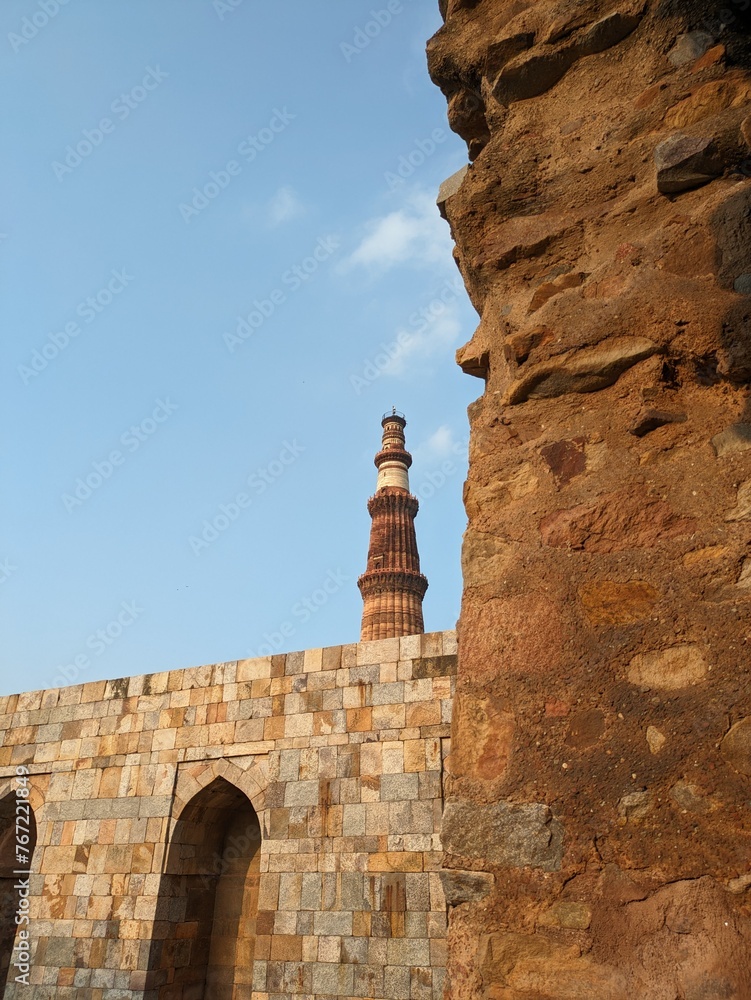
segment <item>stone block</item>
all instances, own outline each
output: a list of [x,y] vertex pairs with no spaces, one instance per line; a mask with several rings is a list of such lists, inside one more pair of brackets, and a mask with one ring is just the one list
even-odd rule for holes
[[284,910],[297,912],[300,908],[301,903],[302,873],[282,873],[280,878],[279,895],[279,909]]
[[395,682],[391,683],[379,683],[372,686],[370,702],[373,706],[397,704],[404,701],[404,682]]
[[354,979],[353,966],[349,965],[326,964],[316,963],[312,968],[312,992],[317,995],[326,996],[351,996]]
[[322,670],[323,666],[323,649],[318,648],[316,649],[309,649],[304,652],[303,669],[305,673],[318,672]]
[[457,658],[456,654],[443,654],[430,657],[426,656],[414,662],[412,675],[415,680],[424,679],[428,679],[440,676],[451,676],[456,674],[457,670]]
[[382,966],[361,964],[354,967],[353,988],[353,996],[359,998],[375,998],[384,996],[384,971]]
[[410,1000],[411,994],[411,977],[409,967],[405,968],[400,965],[384,967],[384,995],[392,1000]]
[[682,644],[664,649],[638,654],[630,660],[628,678],[631,683],[650,688],[654,687],[660,689],[675,690],[695,684],[704,679],[708,668],[703,648],[696,644]]
[[380,732],[384,739],[396,736],[405,728],[405,720],[406,714],[404,705],[378,705],[373,710],[373,732]]
[[326,911],[314,913],[314,934],[321,936],[322,935],[351,936],[353,919],[351,911]]
[[384,774],[399,774],[404,772],[404,758],[403,741],[383,741],[382,767]]
[[491,892],[494,885],[494,877],[491,873],[482,872],[455,870],[442,870],[440,876],[447,905],[454,906],[469,902],[476,902],[484,898]]
[[360,772],[361,776],[368,775],[380,775],[383,771],[383,744],[379,742],[362,744],[360,750]]
[[546,805],[535,803],[528,804],[501,802],[490,805],[480,805],[464,800],[448,801],[444,814],[441,835],[444,848],[448,854],[469,858],[483,859],[492,864],[508,868],[527,867],[540,868],[547,871],[555,871],[560,868],[563,852],[563,829]]
[[342,815],[342,832],[344,837],[349,837],[364,836],[366,829],[366,805],[357,803],[359,804],[348,804],[344,805]]
[[424,864],[424,859],[422,855],[409,852],[397,851],[393,852],[374,852],[367,857],[367,871],[372,872],[391,872],[395,873],[404,872],[422,872]]
[[411,773],[407,774],[383,774],[381,778],[381,801],[395,801],[417,799],[419,792],[419,778],[417,774]]
[[302,874],[301,893],[300,905],[301,909],[317,911],[322,907],[322,874],[314,872],[307,872]]
[[376,640],[358,643],[357,648],[357,665],[366,664],[379,664],[387,662],[396,662],[399,658],[399,645],[400,641],[397,637],[392,639]]

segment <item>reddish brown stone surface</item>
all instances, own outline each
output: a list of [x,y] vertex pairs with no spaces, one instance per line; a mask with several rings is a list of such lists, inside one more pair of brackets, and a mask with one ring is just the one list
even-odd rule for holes
[[751,770],[751,697],[748,641],[751,625],[751,19],[746,3],[680,0],[446,0],[445,25],[429,43],[430,74],[447,98],[450,125],[467,141],[471,164],[438,198],[454,236],[456,260],[482,322],[457,359],[466,372],[486,378],[485,393],[472,406],[458,684],[443,835],[447,870],[487,872],[495,879],[486,895],[451,896],[448,997],[496,1000],[701,1000],[751,997],[751,830],[748,777]]

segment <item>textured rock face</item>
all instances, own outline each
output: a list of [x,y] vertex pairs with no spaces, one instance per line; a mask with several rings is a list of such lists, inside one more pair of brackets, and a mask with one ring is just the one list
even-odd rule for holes
[[748,640],[751,622],[751,17],[747,2],[675,0],[445,0],[445,25],[428,45],[430,73],[447,98],[450,124],[467,142],[471,164],[443,187],[438,203],[454,234],[456,260],[482,322],[457,359],[466,372],[486,379],[485,393],[472,407],[459,670],[444,836],[447,870],[485,872],[494,880],[482,897],[458,893],[449,920],[449,988],[452,999],[541,1000],[580,998],[668,1000],[751,996],[751,823],[748,819],[751,698]]

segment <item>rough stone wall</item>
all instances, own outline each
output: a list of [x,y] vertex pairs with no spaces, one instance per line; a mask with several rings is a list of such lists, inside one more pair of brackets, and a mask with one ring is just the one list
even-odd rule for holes
[[[289,654],[0,698],[0,806],[12,799],[17,766],[28,765],[37,835],[31,878],[32,985],[15,985],[13,965],[4,997],[11,1000],[144,1000],[211,995],[212,1000],[282,1000],[293,996],[439,999],[444,991],[446,904],[439,874],[443,757],[447,753],[456,655],[455,633],[443,632]],[[212,988],[188,991],[192,968],[209,954]],[[1,808],[6,842],[9,810]],[[234,964],[243,970],[231,983]]]
[[444,185],[439,200],[456,242],[455,257],[482,322],[457,359],[466,372],[486,378],[485,393],[470,408],[471,435],[458,681],[443,840],[446,868],[477,871],[450,900],[449,975],[451,999],[564,1000],[571,998],[674,1000],[751,997],[751,823],[748,812],[751,736],[748,639],[751,599],[751,19],[748,2],[680,0],[446,0],[444,26],[429,43],[430,71],[447,98],[450,124],[468,143],[471,165]]

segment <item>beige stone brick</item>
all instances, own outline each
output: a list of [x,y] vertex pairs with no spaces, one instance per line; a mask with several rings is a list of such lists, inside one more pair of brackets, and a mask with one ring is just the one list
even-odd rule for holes
[[151,749],[157,751],[166,750],[170,750],[174,748],[176,743],[176,729],[161,729],[154,732],[152,738]]
[[425,739],[426,770],[440,771],[442,767],[443,754],[442,739],[435,737]]
[[264,740],[269,741],[278,740],[284,736],[285,724],[284,716],[276,718],[272,717],[264,719]]
[[360,753],[360,775],[380,775],[383,771],[383,744],[379,742],[361,744]]
[[447,630],[442,633],[443,651],[443,655],[456,655],[458,651],[456,630]]
[[80,754],[81,739],[68,739],[66,740],[62,740],[60,744],[59,759],[62,760],[69,760],[78,758]]
[[309,713],[299,715],[289,716],[285,718],[284,733],[285,737],[295,737],[310,736],[313,732],[313,715]]
[[152,870],[154,850],[154,844],[140,843],[142,844],[134,844],[132,848],[132,864],[131,871],[138,873],[146,873]]
[[331,671],[332,673],[339,669],[341,664],[342,650],[342,646],[328,647],[323,649],[323,667],[324,671]]
[[45,797],[48,802],[66,800],[70,798],[74,784],[75,774],[69,771],[57,773],[52,775],[49,782],[47,792]]
[[97,681],[84,684],[81,694],[81,704],[96,702],[100,702],[103,700],[106,686],[106,681]]
[[382,763],[382,773],[387,774],[395,774],[404,772],[404,754],[403,743],[400,741],[386,741],[381,745],[383,746]]
[[294,934],[280,934],[276,932],[271,939],[271,946],[270,957],[272,961],[291,962],[300,962],[302,959],[302,943],[303,939]]
[[[190,705],[190,691],[186,690],[177,690],[170,692],[167,701],[170,710],[184,709]],[[164,704],[164,699],[159,699],[158,704]]]
[[421,635],[414,635],[412,636],[401,637],[399,641],[400,659],[405,660],[412,660],[418,658],[421,652]]
[[409,680],[404,683],[404,698],[405,702],[432,701],[434,697],[432,678],[423,678],[416,680]]
[[426,770],[426,741],[419,739],[413,740],[408,740],[403,742],[404,764],[404,772],[418,772]]
[[369,776],[362,776],[360,780],[360,797],[362,802],[367,803],[380,801],[381,785],[381,779],[380,775],[373,775]]
[[12,746],[24,744],[29,744],[33,742],[35,738],[35,727],[31,726],[18,726],[10,729],[4,736],[5,745]]
[[[97,832],[97,844],[115,844],[115,834],[117,830],[117,819],[102,819],[99,824],[99,828]],[[74,843],[78,844],[82,844],[86,842],[86,822],[75,824],[82,829],[77,829]]]
[[397,680],[404,681],[408,681],[412,680],[413,673],[412,672],[412,661],[403,659],[398,661],[397,666]]
[[326,669],[326,654],[328,650],[324,649],[324,668],[320,672],[312,673],[307,677],[307,688],[308,692],[334,690],[336,687],[336,670],[332,669]]
[[368,802],[365,806],[366,813],[365,830],[366,835],[387,835],[389,832],[389,803],[384,802]]
[[[274,682],[272,678],[261,678],[253,680],[248,686],[249,688],[248,694],[244,696],[255,699],[266,698],[280,692],[274,691]],[[283,679],[280,679],[280,687],[284,687]]]
[[296,913],[292,911],[277,910],[274,917],[274,935],[292,935],[296,934]]
[[216,723],[208,726],[208,744],[212,746],[221,746],[231,744],[235,742],[235,722],[228,723]]
[[[302,962],[313,962],[317,961],[318,951],[318,937],[310,935],[302,937]],[[252,1000],[256,1000],[256,995],[254,992]]]
[[400,640],[396,638],[381,640],[376,640],[357,644],[356,657],[357,664],[380,664],[388,662],[395,662],[399,660],[399,646]]
[[342,700],[344,709],[348,710],[366,708],[371,702],[371,693],[372,685],[364,683],[345,686],[342,690]]
[[42,703],[42,699],[44,692],[40,691],[35,691],[19,694],[16,707],[17,712],[33,711],[39,709]]
[[373,730],[398,730],[404,728],[406,721],[406,710],[404,704],[393,704],[389,705],[378,705],[373,708],[372,717]]
[[455,681],[455,677],[450,676],[432,677],[433,693],[433,700],[438,701],[452,697],[454,692]]
[[385,662],[380,664],[380,683],[390,683],[397,682],[398,678],[398,674],[397,661],[392,662]]
[[[211,687],[214,680],[214,665],[205,665],[203,666],[188,668],[182,671],[176,672],[182,674],[182,678],[177,686],[183,688],[202,689]],[[172,682],[172,671],[170,674],[170,686]]]
[[108,847],[104,862],[103,871],[107,873],[123,872],[132,870],[132,858],[133,848],[128,845],[120,845],[116,844]]
[[59,742],[49,742],[42,744],[37,744],[34,751],[34,763],[50,763],[58,760],[59,756]]
[[316,671],[321,671],[323,667],[323,650],[320,648],[306,650],[304,654],[303,668],[305,673],[310,673]]
[[318,936],[318,954],[317,958],[318,962],[335,963],[341,962],[341,936]]
[[368,707],[364,708],[350,708],[346,712],[346,729],[348,733],[357,732],[367,732],[371,730],[372,724],[372,709]]
[[441,710],[440,703],[436,702],[419,702],[406,705],[406,725],[414,727],[433,726],[441,723]]
[[294,679],[292,676],[285,675],[277,677],[272,677],[270,688],[270,694],[273,696],[280,694],[287,694],[292,692]]
[[261,910],[276,911],[279,901],[279,892],[280,878],[279,874],[269,873],[262,876],[260,880],[259,887],[258,905]]
[[357,653],[359,644],[355,643],[352,643],[341,646],[341,670],[345,671],[357,664]]
[[122,768],[118,767],[110,767],[103,770],[100,779],[98,795],[101,798],[113,798],[118,796],[122,772]]
[[421,658],[438,656],[443,655],[443,632],[435,632],[433,633],[425,633],[420,638],[420,654]]
[[368,856],[368,872],[419,872],[423,870],[423,857],[420,853],[415,854],[404,852],[379,852]]

